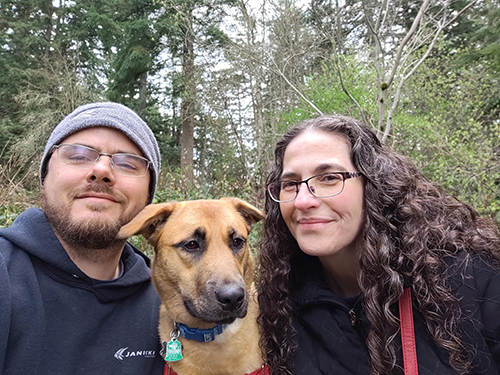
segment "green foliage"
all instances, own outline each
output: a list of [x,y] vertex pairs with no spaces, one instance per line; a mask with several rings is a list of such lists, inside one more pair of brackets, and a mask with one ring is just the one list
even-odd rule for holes
[[[461,31],[460,38],[460,44],[457,46],[456,38],[452,39],[451,48],[453,53],[457,56],[456,59],[460,66],[464,66],[477,62],[483,65],[488,71],[491,74],[498,78],[500,73],[500,1],[496,0],[488,0],[486,1],[480,1],[475,17],[468,18],[467,21],[462,20],[457,29]],[[463,27],[468,24],[468,28]],[[465,51],[463,49],[467,47]]]
[[128,242],[129,242],[144,253],[151,259],[153,258],[154,254],[154,250],[153,246],[151,246],[145,238],[137,235],[138,236],[133,236],[129,237]]
[[456,70],[450,70],[449,58],[439,58],[427,61],[425,67],[412,80],[406,91],[405,101],[401,104],[401,110],[393,119],[397,127],[396,140],[396,148],[413,159],[429,179],[443,186],[448,192],[473,206],[481,213],[496,218],[500,223],[500,160],[499,156],[500,134],[500,122],[491,113],[488,104],[489,99],[498,92],[498,87],[492,85],[481,67]]
[[180,152],[177,140],[179,136],[178,132],[179,130],[178,118],[171,118],[163,116],[159,111],[160,103],[151,100],[142,113],[142,116],[145,121],[152,130],[159,145],[163,165],[179,165]]
[[18,142],[26,133],[26,129],[18,122],[14,122],[16,119],[9,117],[5,117],[0,119],[0,144],[3,149],[1,150],[0,155],[0,163],[6,163],[11,155],[10,149],[12,145]]
[[9,163],[0,165],[0,228],[3,227],[10,226],[19,214],[29,208],[37,205],[37,191],[33,191],[23,188],[23,180],[18,178],[11,169]]
[[13,172],[19,172],[19,178],[25,178],[25,187],[36,190],[38,186],[38,164],[47,139],[54,128],[62,119],[79,105],[100,99],[83,85],[79,84],[79,79],[74,71],[74,67],[64,56],[55,53],[50,57],[41,59],[41,68],[26,71],[27,80],[22,82],[20,86],[21,90],[14,98],[19,108],[17,119],[23,130],[23,137],[10,147],[11,154],[8,163]]
[[249,183],[241,181],[237,182],[225,176],[202,184],[199,183],[189,184],[185,179],[178,167],[171,169],[164,165],[160,174],[157,190],[155,194],[154,203],[173,201],[177,201],[201,199],[218,199],[225,196],[238,197],[249,202],[259,208],[263,203],[255,200],[253,191]]
[[155,59],[161,51],[159,47],[160,39],[156,26],[158,19],[154,13],[161,7],[156,2],[150,1],[137,2],[132,0],[122,2],[122,6],[113,18],[113,25],[120,34],[110,44],[118,50],[114,54],[111,47],[109,58],[111,62],[108,74],[109,84],[107,96],[110,100],[120,102],[140,112],[145,108],[148,97],[146,78],[148,74],[155,71]]
[[480,123],[471,119],[462,124],[451,127],[440,117],[410,117],[400,116],[397,121],[407,121],[400,133],[401,139],[407,139],[404,143],[399,144],[399,149],[410,156],[422,170],[429,179],[441,185],[451,194],[475,207],[480,213],[493,217],[500,221],[500,189],[499,185],[500,165],[496,149],[500,141],[500,124],[493,124],[489,129],[485,129]]
[[[374,113],[376,108],[374,98],[376,97],[375,82],[375,72],[371,69],[369,65],[359,61],[354,55],[349,56],[343,56],[341,61],[332,60],[329,64],[324,64],[322,73],[307,78],[304,94],[323,114],[339,114],[348,115],[357,118],[367,117],[367,114]],[[284,132],[289,125],[318,115],[314,109],[306,102],[302,100],[297,108],[283,114],[281,118],[280,132]],[[359,106],[346,94],[345,89],[355,99]],[[342,82],[339,77],[339,68],[342,76]]]
[[39,57],[45,53],[48,44],[44,37],[44,32],[47,27],[42,1],[20,1],[4,0],[0,4],[0,127],[0,149],[4,149],[1,162],[6,162],[10,156],[9,147],[23,136],[25,132],[18,120],[16,114],[19,109],[13,98],[19,91],[20,84],[26,77],[25,70],[30,69],[36,69],[39,65]]
[[33,197],[29,198],[29,192],[27,192],[27,196],[20,197],[24,202],[14,202],[10,204],[1,204],[7,200],[11,200],[12,196],[8,197],[4,194],[0,195],[0,228],[6,227],[10,226],[19,215],[27,209],[31,207],[35,206],[35,201]]

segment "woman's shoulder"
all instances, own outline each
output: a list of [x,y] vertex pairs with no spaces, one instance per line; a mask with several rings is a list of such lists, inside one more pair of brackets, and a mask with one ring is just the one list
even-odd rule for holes
[[467,273],[486,272],[490,276],[492,276],[500,274],[500,260],[494,260],[491,256],[487,255],[478,254],[462,251],[454,256],[448,256],[443,259],[447,265],[449,270],[455,272],[459,271],[460,273],[464,272]]
[[466,253],[463,252],[453,257],[448,257],[444,260],[448,266],[446,272],[452,290],[461,297],[465,297],[469,296],[477,300],[482,297],[485,298],[493,298],[500,301],[500,267],[496,261],[483,255]]

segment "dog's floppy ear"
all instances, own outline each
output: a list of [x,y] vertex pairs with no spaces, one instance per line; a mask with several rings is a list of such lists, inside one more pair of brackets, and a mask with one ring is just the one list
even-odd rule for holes
[[140,212],[127,224],[122,227],[117,237],[119,239],[125,239],[133,235],[140,234],[147,238],[152,245],[156,240],[153,235],[155,232],[163,226],[175,208],[176,202],[168,202],[170,203],[155,204],[151,204],[147,206]]
[[232,197],[225,197],[220,199],[227,201],[231,203],[245,220],[249,226],[260,221],[265,217],[263,213],[258,209],[250,204],[238,198]]

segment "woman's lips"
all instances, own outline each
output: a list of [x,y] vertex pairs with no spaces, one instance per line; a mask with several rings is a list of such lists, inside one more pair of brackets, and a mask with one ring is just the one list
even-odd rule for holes
[[317,229],[326,225],[333,221],[331,220],[333,219],[321,218],[302,218],[304,219],[299,219],[297,222],[299,226],[300,227],[306,229]]

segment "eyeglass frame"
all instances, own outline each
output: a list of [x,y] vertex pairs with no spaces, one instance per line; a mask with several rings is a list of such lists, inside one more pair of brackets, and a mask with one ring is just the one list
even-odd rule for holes
[[[309,192],[314,196],[318,198],[327,198],[335,196],[340,194],[344,190],[345,184],[345,180],[352,178],[362,177],[362,172],[328,172],[326,173],[318,174],[301,181],[287,180],[280,180],[276,182],[271,182],[266,185],[266,190],[273,201],[280,203],[287,203],[295,200],[297,197],[300,190],[300,186],[305,183],[307,187]],[[338,192],[334,194],[328,195],[318,195],[312,191],[309,185],[309,181],[314,178],[331,174],[336,174],[342,176],[342,189]],[[269,189],[271,185],[280,184],[285,181],[288,182],[295,182],[296,186],[295,197],[292,199],[283,201],[275,199]]]
[[[76,146],[85,148],[92,151],[95,151],[98,155],[89,169],[90,171],[93,166],[99,162],[101,156],[105,156],[109,157],[110,165],[113,171],[120,175],[130,177],[139,177],[137,178],[144,177],[150,170],[151,162],[146,158],[139,155],[134,154],[130,153],[116,153],[112,154],[106,153],[102,153],[95,149],[91,147],[79,144],[75,144],[61,143],[62,144],[52,146],[49,153],[54,154],[55,150],[59,150],[59,146]],[[145,173],[141,175],[123,174],[116,170],[112,158],[116,155],[126,155],[135,157],[143,160],[146,162],[146,166]],[[88,168],[80,168],[75,165],[68,164],[64,163],[59,160],[61,164],[83,170]]]

